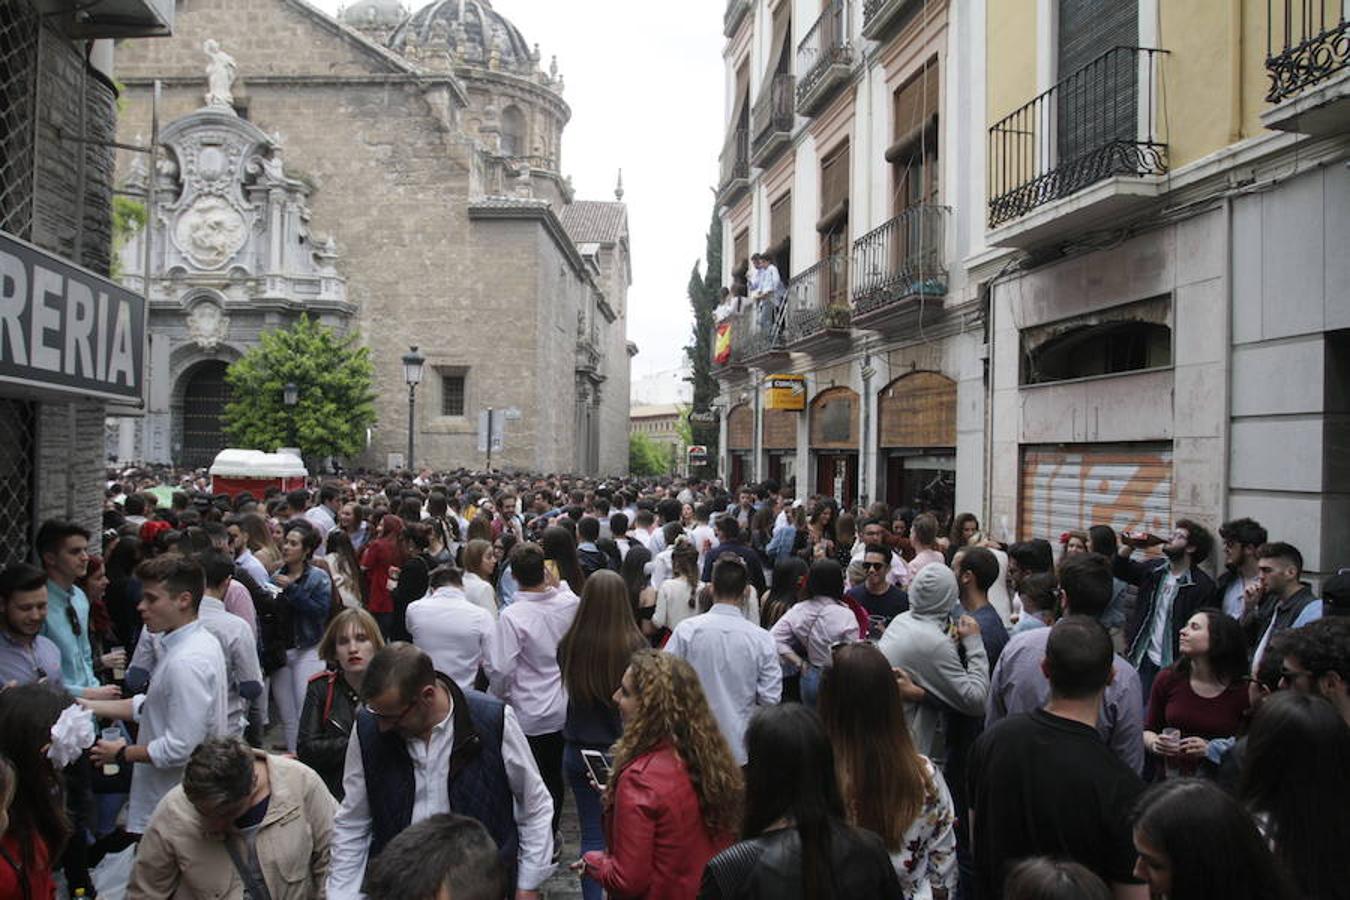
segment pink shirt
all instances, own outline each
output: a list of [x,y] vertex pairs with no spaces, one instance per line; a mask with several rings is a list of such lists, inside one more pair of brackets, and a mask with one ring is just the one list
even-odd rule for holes
[[566,718],[567,700],[557,659],[558,645],[571,625],[579,603],[577,595],[564,586],[536,591],[517,590],[512,603],[501,611],[485,662],[493,693],[507,702],[514,710],[524,733],[529,737],[561,731]]
[[942,565],[946,564],[944,555],[940,551],[930,549],[917,552],[914,558],[907,563],[910,580],[927,565],[935,563]]
[[252,598],[247,589],[237,581],[231,579],[223,600],[226,611],[238,616],[248,624],[256,641],[257,635],[256,612]]

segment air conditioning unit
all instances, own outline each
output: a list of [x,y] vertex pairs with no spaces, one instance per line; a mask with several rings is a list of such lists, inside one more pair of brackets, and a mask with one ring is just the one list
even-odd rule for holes
[[166,37],[172,34],[176,0],[32,0],[39,13],[53,18],[72,39],[89,39],[152,37]]

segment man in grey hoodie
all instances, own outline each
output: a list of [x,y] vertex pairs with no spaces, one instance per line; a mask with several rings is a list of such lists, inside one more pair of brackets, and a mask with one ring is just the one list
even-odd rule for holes
[[877,645],[893,666],[903,668],[928,697],[923,702],[907,704],[907,718],[918,751],[939,763],[945,759],[947,743],[947,709],[971,717],[982,716],[988,693],[990,670],[978,623],[970,615],[961,615],[953,627],[949,618],[958,601],[958,586],[953,572],[945,566],[926,566],[916,575],[909,588],[910,610],[893,619]]

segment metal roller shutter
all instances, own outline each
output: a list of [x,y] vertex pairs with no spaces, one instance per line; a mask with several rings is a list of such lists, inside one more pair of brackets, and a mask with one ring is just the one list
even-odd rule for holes
[[1086,530],[1094,524],[1107,524],[1118,531],[1139,528],[1164,534],[1171,524],[1172,478],[1172,451],[1168,445],[1113,445],[1101,446],[1023,447],[1020,492],[1019,537],[1024,540],[1037,537],[1055,541],[1064,530]]

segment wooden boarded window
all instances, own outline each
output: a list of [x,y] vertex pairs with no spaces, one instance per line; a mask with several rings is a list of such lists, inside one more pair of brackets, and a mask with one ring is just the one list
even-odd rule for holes
[[763,416],[763,447],[767,450],[791,450],[797,447],[797,425],[799,413],[786,410],[765,409]]
[[778,248],[790,240],[792,215],[791,193],[787,193],[772,203],[770,210],[770,243],[773,248]]
[[953,380],[934,372],[915,372],[898,379],[882,389],[878,397],[878,408],[880,443],[883,448],[941,448],[954,447],[956,443],[956,416],[957,386]]
[[735,234],[733,245],[733,263],[732,274],[734,285],[733,293],[744,296],[747,292],[745,285],[749,284],[747,279],[749,263],[749,233],[747,228]]
[[938,148],[939,143],[940,78],[937,57],[933,57],[895,92],[893,100],[893,142],[886,152],[886,158],[893,166],[895,191],[893,209],[897,213],[918,204],[936,202],[939,194]]
[[729,411],[727,419],[727,433],[728,449],[735,451],[749,450],[753,449],[754,421],[753,412],[747,404],[740,404]]
[[858,394],[849,388],[840,386],[828,389],[819,393],[810,405],[810,445],[812,449],[841,449],[858,450],[860,435]]
[[849,197],[849,178],[850,150],[848,142],[844,143],[823,160],[821,170],[821,223],[817,229],[823,232],[829,230],[829,219],[839,215],[847,215],[846,205]]
[[816,227],[821,236],[820,256],[822,260],[835,258],[836,262],[828,267],[822,276],[825,280],[822,294],[830,305],[845,305],[848,299],[847,280],[849,237],[849,224],[848,207],[849,201],[850,153],[849,146],[847,142],[827,157],[822,164],[822,216]]

